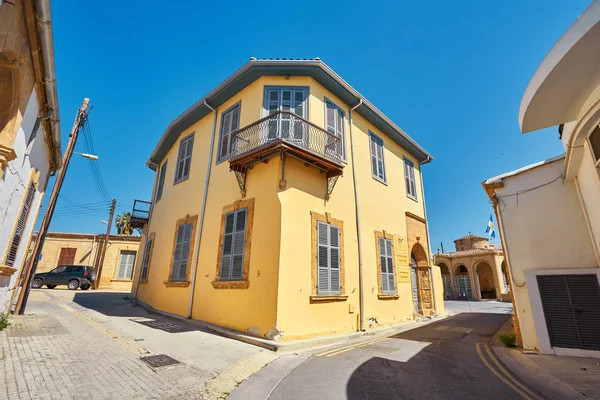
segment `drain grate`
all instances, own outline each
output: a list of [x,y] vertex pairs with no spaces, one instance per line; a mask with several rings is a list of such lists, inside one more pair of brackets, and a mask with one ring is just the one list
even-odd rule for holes
[[144,362],[150,366],[156,368],[174,365],[180,364],[180,362],[165,354],[156,355],[141,357],[140,360]]

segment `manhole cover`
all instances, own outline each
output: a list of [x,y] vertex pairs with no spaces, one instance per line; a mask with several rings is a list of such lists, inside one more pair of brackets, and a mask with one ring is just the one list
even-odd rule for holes
[[180,362],[165,354],[159,354],[161,355],[156,355],[141,357],[140,360],[146,363],[150,366],[154,368],[164,367],[167,366],[180,364]]

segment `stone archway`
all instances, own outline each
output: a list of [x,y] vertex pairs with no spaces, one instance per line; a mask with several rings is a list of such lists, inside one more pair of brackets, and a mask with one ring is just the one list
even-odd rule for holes
[[444,263],[439,263],[438,265],[440,269],[441,274],[443,283],[444,295],[444,300],[449,300],[454,299],[454,292],[452,284],[452,278],[448,266]]
[[432,287],[428,257],[426,252],[422,245],[416,242],[411,249],[411,271],[414,305],[415,303],[415,311],[423,315],[432,315],[435,313],[433,301]]
[[494,282],[494,277],[492,269],[490,265],[486,262],[481,262],[475,267],[475,272],[477,279],[479,294],[481,299],[495,299],[497,295]]
[[8,51],[1,51],[0,54],[0,145],[8,146],[12,145],[15,135],[14,128],[17,114],[19,99],[19,65],[17,60],[13,53]]
[[454,272],[455,276],[457,297],[460,300],[472,300],[473,298],[471,282],[471,277],[469,272],[466,266],[461,264],[456,267]]

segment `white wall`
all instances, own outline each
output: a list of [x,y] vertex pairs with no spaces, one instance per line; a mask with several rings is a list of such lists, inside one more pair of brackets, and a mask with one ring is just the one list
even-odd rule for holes
[[[515,300],[515,310],[520,321],[524,348],[539,348],[527,290],[525,271],[534,270],[592,268],[597,267],[596,259],[575,186],[573,182],[564,182],[562,178],[564,158],[503,179],[504,187],[495,191],[500,198],[499,206],[500,216],[512,275]],[[512,195],[552,181],[558,177],[562,177],[552,183],[518,195]]]
[[[44,132],[40,127],[34,140],[27,151],[27,143],[39,114],[38,103],[34,90],[31,95],[24,114],[22,123],[18,131],[13,147],[18,157],[10,162],[0,182],[0,258],[0,263],[4,263],[7,248],[12,238],[14,228],[20,209],[23,197],[25,195],[32,170],[40,171],[39,185],[33,201],[33,205],[29,214],[24,234],[20,244],[14,267],[18,269],[22,267],[26,253],[27,246],[35,224],[35,220],[43,198],[47,176],[49,172],[49,162],[47,150],[44,140]],[[0,313],[6,312],[18,274],[14,273],[10,278],[0,276]]]

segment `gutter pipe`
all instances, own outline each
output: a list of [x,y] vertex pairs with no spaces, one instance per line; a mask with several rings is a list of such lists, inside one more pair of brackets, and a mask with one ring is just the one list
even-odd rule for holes
[[360,332],[365,330],[364,324],[365,322],[364,301],[364,288],[363,267],[362,246],[360,218],[360,212],[358,194],[358,183],[356,175],[355,156],[355,147],[353,133],[353,111],[363,104],[363,99],[359,97],[359,103],[350,109],[349,115],[350,129],[351,155],[355,204],[357,238],[359,265],[359,296],[360,318]]
[[194,263],[192,272],[191,289],[188,311],[188,319],[192,318],[193,303],[194,297],[196,279],[199,255],[206,205],[208,191],[212,166],[212,162],[216,130],[217,115],[217,111],[208,104],[204,98],[204,105],[214,112],[213,120],[213,124],[208,161],[208,163],[203,196],[201,212],[199,222],[198,233],[195,246],[195,250]]
[[137,304],[137,297],[140,283],[141,279],[141,275],[144,259],[144,255],[148,244],[148,240],[150,232],[151,221],[155,200],[155,192],[157,188],[158,181],[160,172],[157,164],[149,162],[148,165],[154,167],[153,169],[155,172],[155,178],[151,196],[150,206],[144,244],[143,253],[139,270],[138,280],[137,280],[135,292],[134,297],[135,304]]
[[[431,286],[432,290],[434,311],[435,315],[438,315],[437,311],[436,300],[436,293],[434,281],[433,270],[433,259],[430,238],[429,225],[429,221],[427,217],[427,213],[426,206],[424,189],[423,176],[422,169],[420,172],[421,189],[423,202],[424,215],[426,223],[427,239],[428,248],[429,252],[429,264],[430,262],[429,270],[431,278]],[[428,154],[426,160],[420,164],[422,165],[431,161],[431,158]]]

